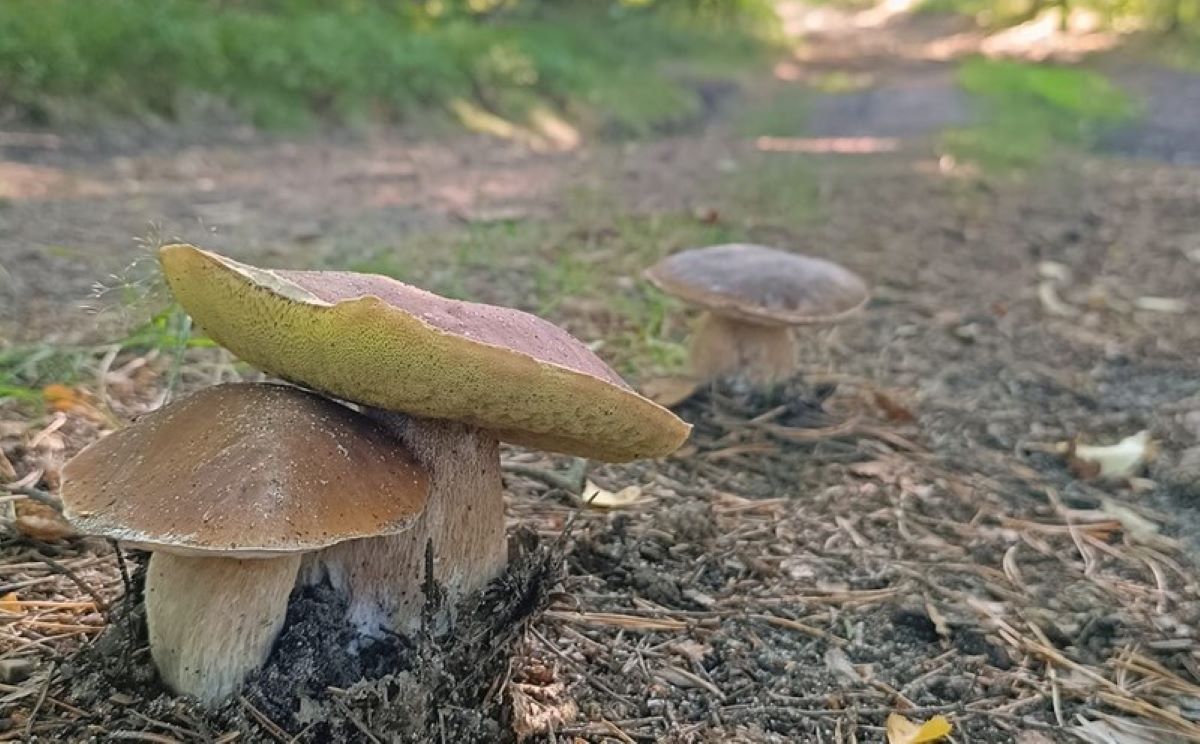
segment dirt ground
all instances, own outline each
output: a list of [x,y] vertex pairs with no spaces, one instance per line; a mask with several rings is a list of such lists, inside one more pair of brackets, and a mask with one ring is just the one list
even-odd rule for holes
[[[107,677],[101,690],[78,681],[99,673],[73,651],[102,633],[126,584],[110,546],[54,533],[53,517],[27,501],[9,499],[19,522],[0,539],[0,739],[28,741],[450,741],[881,742],[887,713],[950,719],[955,742],[1200,742],[1200,573],[1200,323],[1200,170],[1195,166],[1200,79],[1146,65],[1124,65],[1117,77],[1145,99],[1145,117],[1089,154],[1054,153],[1044,167],[1026,176],[992,176],[940,156],[932,141],[938,130],[976,115],[953,86],[946,49],[964,44],[961,24],[945,19],[835,15],[791,6],[790,27],[807,41],[762,87],[727,95],[711,119],[649,142],[589,144],[572,152],[540,152],[490,139],[416,140],[395,132],[286,141],[239,129],[0,136],[0,335],[15,340],[74,343],[110,338],[132,320],[96,283],[115,288],[149,273],[150,252],[130,236],[177,236],[263,264],[320,265],[348,261],[407,236],[505,215],[531,221],[559,219],[576,189],[603,189],[625,210],[727,220],[713,185],[721,173],[773,158],[801,161],[812,175],[816,215],[804,225],[733,222],[731,234],[835,258],[871,281],[875,298],[858,320],[808,336],[800,379],[772,395],[720,386],[699,391],[678,410],[697,426],[691,443],[662,462],[591,466],[586,477],[607,490],[640,487],[641,500],[620,510],[582,508],[569,460],[506,449],[508,521],[553,544],[562,570],[518,571],[508,593],[542,597],[523,611],[469,629],[512,639],[513,659],[457,698],[431,696],[404,732],[388,716],[399,670],[374,669],[377,687],[305,691],[345,728],[313,729],[297,709],[273,707],[253,688],[231,710],[212,716],[162,693],[151,676]],[[53,491],[60,463],[113,423],[153,405],[170,376],[162,358],[105,358],[90,394],[35,420],[0,408],[0,445],[18,483]],[[763,153],[735,126],[737,111],[767,97],[802,95],[814,74],[831,70],[867,75],[867,89],[813,97],[806,131],[814,137],[897,138],[898,151],[863,155]],[[1102,480],[1068,460],[1059,443],[1112,443],[1145,430],[1155,444],[1137,477]],[[181,379],[184,389],[236,375],[228,360],[202,348],[189,353]],[[584,329],[565,304],[554,319]],[[556,469],[562,478],[531,477],[530,468]],[[135,664],[145,648],[125,642]]]

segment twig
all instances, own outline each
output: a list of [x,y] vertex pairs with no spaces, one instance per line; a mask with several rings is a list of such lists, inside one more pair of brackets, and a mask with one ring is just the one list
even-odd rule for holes
[[10,485],[2,487],[7,491],[13,494],[22,496],[53,509],[60,513],[62,512],[63,508],[61,500],[56,496],[46,491],[30,486],[14,486]]
[[42,562],[55,572],[65,576],[69,579],[81,590],[91,597],[100,611],[105,613],[109,612],[109,605],[94,589],[71,569],[53,559],[36,552],[32,556]]
[[238,700],[242,707],[275,739],[286,744],[289,742],[290,738],[283,730],[268,717],[260,711],[243,695],[239,695]]
[[352,724],[370,740],[374,744],[383,744],[350,709],[343,701],[337,698],[333,698],[334,702]]
[[47,697],[48,693],[55,671],[55,663],[51,662],[47,670],[45,679],[43,683],[37,700],[30,714],[25,727],[25,734],[26,740],[31,740],[33,727],[37,717]]

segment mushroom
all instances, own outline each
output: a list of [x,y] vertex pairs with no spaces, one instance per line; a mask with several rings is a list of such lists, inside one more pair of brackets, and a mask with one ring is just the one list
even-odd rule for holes
[[797,347],[793,332],[793,326],[838,322],[861,308],[869,299],[868,287],[860,277],[835,263],[756,245],[728,244],[684,251],[667,257],[645,272],[646,278],[663,292],[705,309],[690,348],[693,373],[704,381],[738,374],[755,383],[768,384],[790,377],[797,368]]
[[150,413],[84,449],[65,466],[62,493],[65,517],[79,530],[152,551],[146,576],[145,603],[151,655],[164,681],[174,690],[213,704],[237,690],[246,676],[263,664],[284,621],[288,598],[296,583],[302,554],[357,539],[397,533],[410,527],[425,506],[430,477],[376,422],[326,398],[288,386],[269,384],[228,384],[209,388]]
[[365,634],[412,630],[420,619],[426,544],[432,544],[433,574],[452,600],[479,589],[503,571],[507,561],[499,441],[614,462],[664,456],[681,446],[691,427],[664,408],[638,395],[580,341],[544,319],[513,309],[447,299],[386,277],[347,272],[264,270],[188,245],[169,245],[159,251],[165,277],[178,301],[212,339],[262,371],[356,404],[387,425],[431,472],[431,499],[419,523],[409,532],[380,540],[348,543],[329,549],[308,565],[309,581],[324,577],[350,597],[350,618]]

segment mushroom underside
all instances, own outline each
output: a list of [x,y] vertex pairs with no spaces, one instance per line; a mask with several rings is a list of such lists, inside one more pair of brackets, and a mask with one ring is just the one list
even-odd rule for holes
[[737,376],[759,384],[771,384],[791,377],[796,372],[798,347],[792,329],[785,325],[758,325],[707,311],[701,318],[691,344],[691,362],[694,374],[701,379],[706,380]]
[[239,689],[246,675],[263,665],[285,620],[288,599],[295,584],[302,558],[298,553],[263,559],[179,555],[159,550],[151,555],[146,578],[145,603],[151,654],[164,682],[178,693],[191,695],[207,703],[216,703]]
[[498,440],[486,432],[461,423],[413,417],[368,408],[367,412],[392,432],[431,473],[431,490],[425,511],[408,530],[400,534],[347,541],[307,557],[302,581],[313,583],[327,577],[333,586],[349,598],[349,620],[364,636],[373,637],[387,632],[410,633],[418,629],[425,599],[426,545],[432,546],[433,577],[445,593],[445,611],[452,613],[457,600],[479,589],[503,572],[507,563],[503,493]]

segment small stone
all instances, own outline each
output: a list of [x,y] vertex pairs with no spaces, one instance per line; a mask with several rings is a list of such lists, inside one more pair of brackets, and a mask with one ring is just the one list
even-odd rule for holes
[[27,659],[4,659],[0,661],[0,681],[6,684],[16,684],[28,678],[32,673],[35,668],[34,662]]

